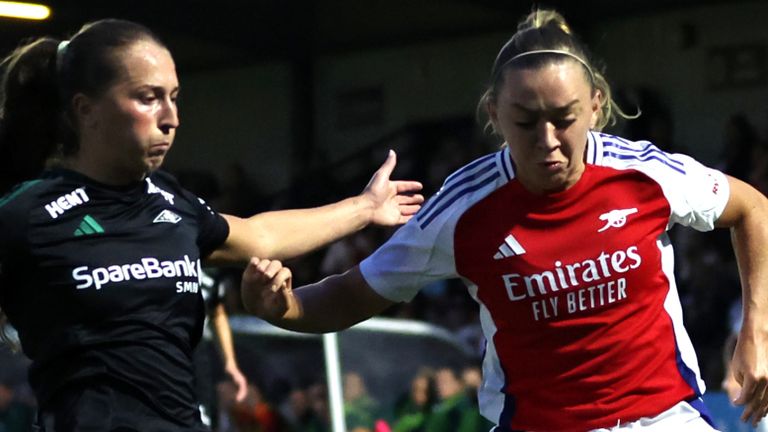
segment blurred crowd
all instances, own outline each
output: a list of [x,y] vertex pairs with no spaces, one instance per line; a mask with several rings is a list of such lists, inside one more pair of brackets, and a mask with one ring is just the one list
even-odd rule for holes
[[[490,425],[478,415],[475,391],[480,381],[479,367],[484,343],[479,326],[478,309],[458,279],[425,287],[412,302],[395,306],[385,314],[391,317],[423,320],[449,330],[475,357],[461,370],[448,367],[414,371],[412,382],[404,382],[402,394],[394,404],[381,404],[377,395],[368,392],[364,375],[349,371],[344,376],[345,413],[348,430],[358,432],[488,431]],[[356,157],[343,162],[360,165],[360,178],[339,178],[340,166],[331,166],[299,178],[288,190],[268,195],[254,185],[244,167],[236,163],[220,174],[204,171],[175,172],[182,184],[208,201],[219,211],[244,216],[270,209],[311,206],[359,192],[388,147],[399,151],[399,164],[394,177],[417,179],[424,183],[426,196],[432,195],[451,172],[482,154],[495,150],[498,144],[480,130],[473,118],[458,118],[412,125]],[[711,389],[718,389],[724,373],[723,344],[737,328],[741,288],[727,230],[705,233],[675,228],[671,233],[677,254],[676,273],[686,324],[699,357],[703,377]],[[244,401],[236,402],[233,384],[223,379],[215,385],[217,398],[206,414],[216,432],[330,431],[327,389],[322,374],[312,383],[289,383],[279,400],[270,400],[254,379]],[[768,138],[744,113],[734,113],[723,126],[720,152],[713,166],[768,193]],[[707,162],[691,142],[684,148],[674,141],[674,123],[668,108],[653,91],[641,89],[623,92],[624,105],[643,107],[642,116],[608,131],[630,139],[649,140],[666,151],[687,153]],[[297,285],[348,269],[375,250],[392,232],[379,228],[369,228],[308,256],[290,263]],[[35,403],[24,380],[7,372],[0,374],[0,432],[29,431]],[[230,315],[244,314],[237,283],[229,283],[224,304]],[[0,362],[9,357],[6,347],[0,347]],[[230,278],[239,276],[240,269],[233,269]],[[15,356],[17,363],[25,361]]]
[[[368,392],[363,376],[355,372],[344,373],[343,384],[344,414],[347,430],[353,432],[439,432],[444,431],[467,432],[486,432],[493,426],[480,416],[477,406],[475,394],[480,381],[480,370],[475,367],[468,367],[460,371],[451,368],[423,369],[417,372],[410,385],[392,406],[383,406],[376,397]],[[257,387],[251,386],[248,397],[243,402],[236,402],[233,397],[234,390],[229,382],[220,382],[219,387],[220,399],[214,429],[221,432],[331,432],[327,392],[323,384],[315,383],[308,386],[293,388],[285,399],[279,405],[265,400]]]

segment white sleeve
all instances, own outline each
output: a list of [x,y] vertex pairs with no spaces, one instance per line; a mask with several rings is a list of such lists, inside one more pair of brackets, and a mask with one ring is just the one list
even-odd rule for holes
[[387,299],[398,302],[411,300],[423,286],[435,281],[456,277],[455,263],[453,253],[453,238],[454,224],[443,220],[438,223],[433,223],[422,229],[417,219],[414,218],[396,232],[392,237],[370,256],[361,262],[360,267],[361,273],[371,288]]
[[456,270],[454,247],[454,233],[457,222],[467,209],[504,184],[509,180],[511,169],[508,153],[506,149],[479,158],[461,168],[448,177],[441,188],[406,225],[402,227],[383,245],[370,256],[360,263],[360,270],[368,285],[383,297],[393,301],[407,301],[412,299],[421,287],[435,281],[459,277]]
[[722,172],[705,166],[687,155],[675,154],[674,158],[684,164],[685,174],[677,177],[674,181],[667,182],[663,187],[671,205],[671,224],[677,223],[688,226],[700,231],[709,231],[714,229],[716,220],[721,216],[728,201],[730,191],[727,178]]

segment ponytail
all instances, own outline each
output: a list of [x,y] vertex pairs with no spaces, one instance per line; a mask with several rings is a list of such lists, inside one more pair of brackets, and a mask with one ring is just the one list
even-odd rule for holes
[[4,155],[0,161],[0,195],[5,194],[13,185],[36,176],[43,169],[46,160],[53,152],[56,146],[57,129],[61,110],[57,83],[56,56],[58,41],[50,38],[41,38],[17,49],[2,61],[0,66],[3,70],[0,91],[0,154]]

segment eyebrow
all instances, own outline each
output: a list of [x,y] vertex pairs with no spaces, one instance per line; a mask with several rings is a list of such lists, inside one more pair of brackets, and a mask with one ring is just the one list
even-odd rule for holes
[[533,110],[529,109],[518,103],[513,103],[512,106],[519,109],[527,114],[536,114],[542,112],[548,112],[554,114],[566,114],[574,112],[573,107],[579,104],[579,99],[575,99],[565,105],[542,111],[540,110]]

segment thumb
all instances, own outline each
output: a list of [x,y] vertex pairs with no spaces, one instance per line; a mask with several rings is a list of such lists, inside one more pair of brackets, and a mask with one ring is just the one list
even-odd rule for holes
[[393,150],[390,149],[387,157],[385,161],[381,166],[377,172],[381,174],[387,178],[389,178],[395,167],[397,159],[396,154]]

